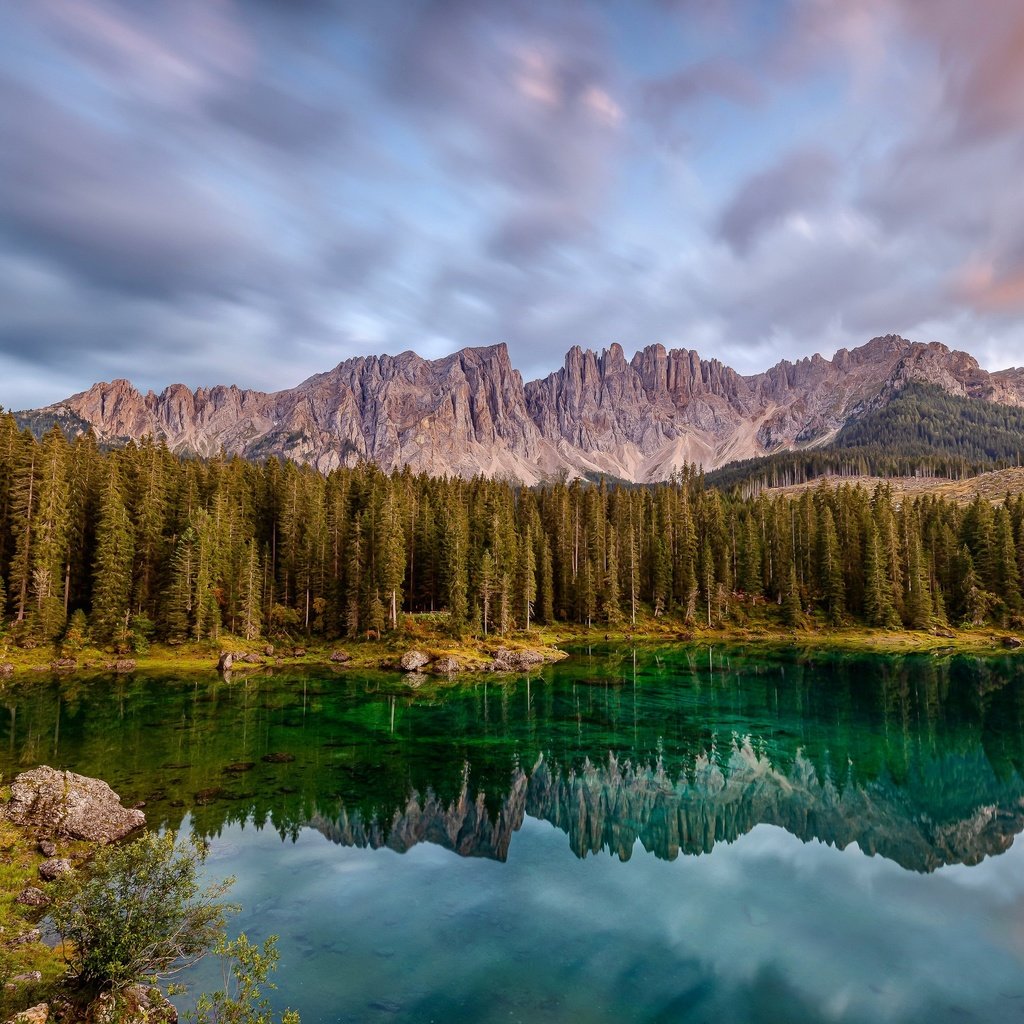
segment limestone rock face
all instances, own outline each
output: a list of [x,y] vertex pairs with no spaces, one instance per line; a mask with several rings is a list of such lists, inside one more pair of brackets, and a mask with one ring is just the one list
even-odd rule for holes
[[145,817],[141,810],[124,808],[117,795],[105,782],[47,766],[42,766],[17,776],[11,784],[11,799],[3,810],[6,817],[16,825],[33,828],[37,833],[64,839],[108,843],[124,837],[144,825]]
[[222,386],[193,391],[178,383],[159,393],[141,393],[125,380],[102,383],[42,411],[91,425],[101,440],[156,438],[174,450],[212,456],[221,450],[251,458],[281,455],[327,470],[371,460],[388,470],[404,466],[435,474],[506,477],[530,484],[560,476],[599,472],[638,482],[665,479],[686,463],[713,469],[729,461],[828,442],[851,415],[884,403],[913,380],[935,384],[955,394],[1024,406],[1024,368],[988,373],[969,354],[888,335],[826,359],[818,355],[792,362],[784,360],[761,374],[743,376],[716,359],[703,359],[694,351],[650,345],[628,360],[618,344],[599,354],[574,346],[558,371],[525,385],[503,345],[465,349],[432,362],[413,353],[353,358],[290,389],[269,393]]

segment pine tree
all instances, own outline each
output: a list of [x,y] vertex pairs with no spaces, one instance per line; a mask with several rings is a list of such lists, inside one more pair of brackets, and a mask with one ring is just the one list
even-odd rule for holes
[[517,601],[522,618],[524,629],[529,630],[537,591],[536,578],[536,563],[531,532],[528,526],[521,541],[517,570]]
[[889,578],[885,570],[885,562],[873,521],[869,519],[865,545],[866,556],[865,563],[865,589],[864,608],[865,618],[869,625],[888,628],[899,624],[891,598]]
[[240,593],[241,619],[242,635],[248,640],[254,640],[260,636],[262,625],[262,574],[260,562],[255,542],[249,539],[244,546],[243,570]]
[[68,502],[69,490],[67,476],[67,442],[62,432],[55,426],[46,436],[39,450],[36,509],[32,530],[32,589],[38,632],[45,640],[53,640],[63,631],[65,618],[65,590],[69,565],[68,536],[70,523]]
[[546,536],[542,543],[542,551],[540,567],[539,597],[540,607],[539,618],[547,624],[551,624],[555,621],[554,606],[554,576],[551,546]]
[[489,631],[491,611],[491,602],[495,592],[495,566],[493,557],[489,548],[483,552],[478,573],[478,583],[479,593],[482,609],[482,618],[483,636],[487,636]]
[[96,557],[94,565],[94,585],[91,621],[91,632],[99,642],[122,644],[126,640],[131,594],[133,556],[134,552],[131,524],[121,491],[121,485],[116,463],[111,461],[102,496],[96,534]]

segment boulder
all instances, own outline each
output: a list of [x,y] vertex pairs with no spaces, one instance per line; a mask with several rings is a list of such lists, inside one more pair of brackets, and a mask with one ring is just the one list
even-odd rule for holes
[[264,655],[267,657],[272,657],[275,652],[275,647],[271,644],[267,644],[264,648]]
[[430,659],[427,655],[418,650],[409,650],[402,655],[399,662],[401,670],[407,672],[415,672],[429,663]]
[[46,906],[49,902],[49,898],[40,888],[33,886],[27,886],[15,899],[15,903],[25,906],[34,907],[41,907]]
[[83,1024],[178,1024],[178,1011],[158,988],[136,983],[121,990],[103,992],[86,1008]]
[[73,658],[67,657],[65,658],[59,658],[52,661],[50,666],[52,670],[56,672],[63,671],[72,671],[77,669],[77,661]]
[[351,660],[351,655],[344,650],[338,649],[339,650],[332,651],[329,657],[329,660],[334,663],[345,663]]
[[17,945],[22,945],[34,943],[41,941],[42,934],[40,928],[33,928],[20,934],[12,940],[12,944]]
[[233,653],[229,651],[222,651],[219,656],[217,667],[218,671],[223,672],[229,671],[231,670],[234,658]]
[[458,659],[453,656],[444,656],[434,661],[431,667],[433,672],[441,674],[454,674],[460,672],[462,667]]
[[41,863],[38,868],[39,877],[46,881],[53,881],[65,874],[70,873],[73,869],[71,862],[65,858],[61,858],[51,857]]
[[123,658],[114,662],[114,671],[118,673],[127,673],[135,671],[136,667],[136,660],[128,658]]
[[14,665],[11,663],[0,663],[0,678],[6,678],[12,676],[14,672]]
[[513,650],[502,647],[496,650],[493,656],[494,660],[490,668],[494,671],[526,671],[535,666],[544,663],[545,657],[541,652],[529,649]]
[[1020,638],[1012,636],[1005,636],[1002,640],[1003,647],[1007,649],[1016,649],[1021,648],[1024,644]]
[[46,1024],[50,1013],[50,1007],[46,1002],[42,1002],[26,1009],[16,1014],[7,1021],[7,1024]]
[[38,843],[39,850],[45,857],[50,858],[55,856],[57,852],[56,844],[52,841],[47,839],[43,839]]
[[299,647],[293,648],[292,655],[293,657],[298,658],[305,657],[307,652],[305,648]]
[[38,834],[59,839],[106,843],[120,839],[145,825],[145,816],[141,810],[124,808],[117,794],[104,782],[68,771],[60,771],[45,765],[18,775],[11,784],[11,797],[3,812],[12,824],[35,829]]

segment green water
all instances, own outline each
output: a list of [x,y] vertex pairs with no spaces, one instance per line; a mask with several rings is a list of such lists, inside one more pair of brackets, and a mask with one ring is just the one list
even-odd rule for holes
[[[237,875],[233,898],[245,908],[233,924],[256,938],[278,933],[282,957],[274,1003],[298,1008],[304,1021],[587,1022],[636,1021],[998,1021],[1024,1019],[1024,851],[1012,841],[1024,825],[1024,660],[822,656],[813,658],[663,649],[583,652],[528,679],[479,681],[410,695],[395,677],[334,672],[196,680],[140,678],[50,681],[1,691],[0,768],[4,775],[43,762],[106,778],[129,803],[144,799],[151,826],[193,829],[211,839],[210,876]],[[192,972],[194,988],[215,982],[210,963]]]

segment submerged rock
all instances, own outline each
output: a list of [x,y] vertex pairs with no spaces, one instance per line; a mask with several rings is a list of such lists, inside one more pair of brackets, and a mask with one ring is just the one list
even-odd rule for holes
[[284,752],[273,752],[262,756],[261,761],[268,763],[287,763],[295,761],[295,755]]
[[399,662],[401,670],[407,672],[414,672],[418,670],[429,663],[430,659],[426,654],[418,650],[409,650],[402,655]]
[[145,816],[141,810],[124,808],[117,794],[104,782],[68,771],[60,771],[45,765],[18,775],[11,784],[11,797],[3,812],[9,821],[16,825],[35,829],[38,834],[63,839],[108,843],[122,838],[145,825]]

